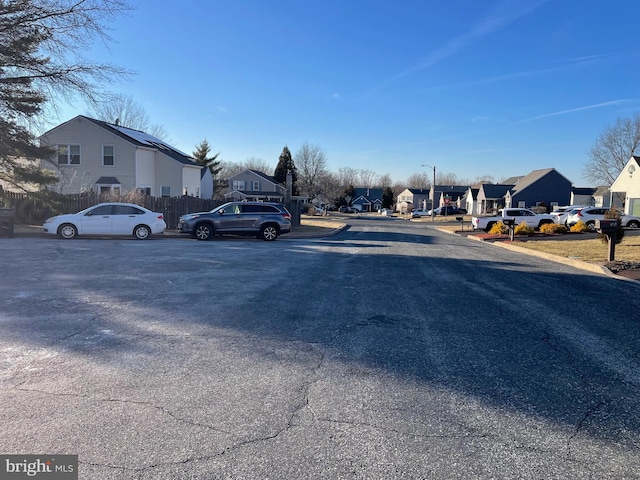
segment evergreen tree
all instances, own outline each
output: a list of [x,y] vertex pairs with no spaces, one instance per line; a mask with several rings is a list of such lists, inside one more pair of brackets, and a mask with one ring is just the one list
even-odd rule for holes
[[208,156],[211,151],[211,147],[206,139],[196,146],[196,150],[194,150],[192,154],[197,164],[199,165],[208,167],[213,177],[215,177],[222,170],[221,161],[217,160],[220,154],[220,152],[210,157]]
[[382,204],[383,208],[391,208],[393,204],[394,195],[392,189],[388,186],[383,189],[382,198]]
[[296,168],[290,151],[286,145],[280,155],[278,163],[274,171],[274,178],[281,184],[286,186],[286,182],[287,172],[291,172],[292,178],[292,195],[299,195],[297,183],[298,178]]
[[112,75],[123,75],[127,73],[110,65],[99,65],[82,59],[82,55],[94,37],[109,40],[101,21],[107,21],[128,8],[122,0],[97,0],[87,3],[70,0],[21,0],[17,1],[0,1],[0,178],[13,186],[23,187],[26,182],[44,185],[57,181],[51,172],[40,169],[37,160],[50,158],[54,153],[52,149],[39,146],[35,135],[27,128],[42,112],[46,102],[52,99],[54,93],[70,96],[77,93],[89,99],[96,98]]

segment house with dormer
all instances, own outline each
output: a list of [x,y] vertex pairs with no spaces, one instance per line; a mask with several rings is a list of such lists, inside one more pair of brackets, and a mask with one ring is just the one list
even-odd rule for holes
[[62,193],[67,194],[89,192],[120,194],[135,191],[155,197],[169,197],[187,195],[200,197],[201,168],[193,158],[160,139],[141,131],[80,115],[51,129],[39,137],[40,143],[55,148],[54,158],[41,162],[41,167],[53,170],[58,177],[58,182],[51,187]]

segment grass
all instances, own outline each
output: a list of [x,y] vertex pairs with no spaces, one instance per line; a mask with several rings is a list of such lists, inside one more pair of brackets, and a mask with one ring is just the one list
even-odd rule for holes
[[[517,246],[537,251],[556,255],[569,258],[574,258],[590,262],[595,262],[606,261],[608,256],[608,245],[598,238],[593,238],[584,240],[546,240],[517,242]],[[640,236],[624,236],[622,243],[615,245],[615,258],[617,261],[640,262]]]

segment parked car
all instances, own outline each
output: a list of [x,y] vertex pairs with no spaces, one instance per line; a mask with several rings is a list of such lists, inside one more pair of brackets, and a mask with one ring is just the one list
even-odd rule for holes
[[343,206],[339,208],[339,212],[344,213],[356,213],[357,211],[357,209],[353,207],[347,207]]
[[393,210],[385,208],[384,208],[380,210],[380,214],[384,216],[392,216],[394,212]]
[[[453,205],[443,205],[435,209],[435,215],[464,215],[468,212],[466,209],[457,207]],[[428,214],[431,215],[431,210],[429,210]]]
[[166,225],[162,213],[154,212],[134,204],[124,203],[102,203],[73,214],[58,215],[46,219],[42,227],[45,233],[57,235],[65,239],[71,239],[81,235],[131,235],[139,239],[147,239],[150,235],[164,232]]
[[291,228],[291,214],[282,204],[270,202],[228,202],[208,212],[193,213],[181,216],[178,223],[178,230],[182,233],[186,233],[199,240],[210,240],[215,235],[231,234],[238,235],[253,235],[266,241],[272,241],[282,234],[290,232]]
[[[591,230],[595,229],[596,220],[600,220],[604,219],[606,214],[611,210],[606,207],[586,207],[581,209],[576,209],[571,212],[567,219],[567,226],[571,227],[580,221],[583,221]],[[640,228],[640,217],[629,215],[621,215],[620,222],[622,227],[631,228]]]
[[430,211],[429,211],[422,209],[416,209],[411,212],[411,218],[415,218],[430,217],[431,215]]
[[585,208],[585,206],[577,205],[572,205],[568,206],[562,206],[558,207],[550,213],[554,218],[554,222],[561,225],[567,225],[567,220],[572,211],[578,209]]

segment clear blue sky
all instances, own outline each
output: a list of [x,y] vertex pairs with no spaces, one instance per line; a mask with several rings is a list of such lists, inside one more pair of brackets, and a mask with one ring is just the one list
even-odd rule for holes
[[[326,154],[330,171],[345,166],[389,174],[396,183],[417,172],[432,171],[421,164],[435,165],[437,170],[471,180],[482,175],[492,175],[495,180],[553,166],[577,186],[590,186],[582,175],[590,148],[605,127],[640,110],[639,74],[640,46],[637,40],[640,5],[639,0],[457,0],[441,1],[419,0],[287,0],[174,0],[141,1],[134,11],[111,25],[110,35],[117,41],[108,50],[97,45],[91,57],[137,71],[130,81],[112,85],[111,89],[131,96],[143,106],[153,122],[164,126],[173,145],[189,153],[205,137],[223,160],[239,162],[253,156],[264,160],[274,167],[285,144],[294,154],[304,141],[319,145]],[[64,121],[87,110],[82,103],[63,109]]]

